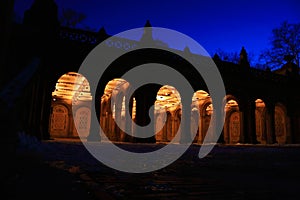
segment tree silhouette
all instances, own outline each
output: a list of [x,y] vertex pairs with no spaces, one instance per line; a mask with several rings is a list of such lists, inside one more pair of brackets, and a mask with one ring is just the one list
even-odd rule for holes
[[281,25],[281,26],[272,30],[271,44],[271,48],[264,50],[261,54],[259,58],[262,63],[273,70],[280,68],[286,62],[294,62],[299,68],[300,50],[300,23],[294,24],[289,23],[285,20]]
[[86,19],[86,15],[82,13],[76,11],[68,8],[69,9],[63,9],[59,19],[61,26],[65,26],[67,27],[74,28],[80,23]]
[[[240,53],[236,52],[228,52],[223,50],[219,48],[213,53],[215,59],[219,59],[223,61],[231,62],[237,64],[240,62]],[[268,68],[266,65],[259,63],[256,56],[253,52],[248,52],[250,53],[247,53],[248,58],[247,58],[249,63],[252,68],[254,68],[262,70],[267,70]]]
[[224,61],[236,63],[240,62],[239,61],[239,53],[237,52],[227,52],[219,48],[215,51],[214,55],[215,54],[217,54],[220,59]]

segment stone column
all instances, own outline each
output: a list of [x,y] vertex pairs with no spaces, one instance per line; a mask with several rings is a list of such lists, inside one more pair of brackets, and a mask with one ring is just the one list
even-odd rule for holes
[[201,143],[202,145],[204,138],[205,134],[204,130],[205,124],[205,120],[206,118],[203,114],[202,116],[202,111],[199,115],[199,122],[198,120],[199,125],[199,129],[198,133],[199,131],[198,143]]
[[[225,114],[224,109],[218,111],[214,111],[216,112],[216,126],[218,126],[222,127],[222,130],[219,130],[222,132],[218,133],[219,135],[217,139],[217,143],[225,143],[224,136],[224,132],[225,118],[226,112]],[[223,114],[223,119],[222,117]],[[217,134],[216,132],[215,134]],[[216,135],[215,137],[217,137]]]
[[289,127],[287,131],[289,137],[287,139],[287,143],[299,143],[300,141],[300,109],[297,107],[297,103],[294,102],[287,105],[287,115],[289,119]]
[[255,114],[255,110],[256,108],[255,101],[249,100],[242,105],[241,110],[243,115],[242,120],[242,129],[243,133],[240,134],[242,134],[244,138],[244,142],[247,143],[257,144],[258,143],[256,139],[256,133]]
[[[121,141],[121,131],[119,126],[121,125],[121,113],[122,103],[121,103],[122,101],[117,100],[115,107],[115,126],[114,133],[117,141]],[[116,123],[118,122],[119,124]]]
[[[209,124],[209,128],[208,126],[207,132],[205,136],[203,139],[203,141],[206,136],[207,138],[208,139],[204,142],[212,143],[219,142],[220,139],[218,135],[222,133],[218,133],[217,127],[220,127],[222,124],[222,120],[223,120],[221,116],[222,116],[222,110],[218,110],[214,109],[213,111],[214,113],[210,116],[204,116],[203,120],[207,120],[208,117],[210,117]],[[203,133],[203,137],[204,135],[206,133]],[[202,127],[206,127],[206,124],[205,126]],[[202,124],[204,124],[203,122]]]
[[266,126],[267,136],[266,140],[267,144],[271,144],[276,143],[275,126],[275,104],[271,103],[267,103],[269,104],[266,104]]
[[131,141],[132,139],[133,134],[132,129],[132,114],[133,100],[129,98],[131,97],[126,96],[125,101],[125,105],[129,105],[128,108],[129,110],[127,111],[126,109],[125,116],[125,135],[127,139],[125,140]]
[[[101,117],[104,111],[102,109],[102,105],[100,105],[101,109],[99,113],[99,122],[97,117],[93,117],[92,113],[91,112],[90,128],[90,132],[87,138],[87,141],[101,141],[101,135],[102,133],[100,127],[100,123]],[[94,105],[95,107],[94,102],[100,102],[101,104],[101,98],[102,97],[98,98],[94,101],[92,99],[91,105],[91,109]],[[92,109],[91,110],[92,112]]]
[[181,124],[181,128],[180,143],[184,144],[188,142],[192,139],[191,136],[191,111],[190,107],[191,103],[187,101],[182,99],[182,107]]
[[91,125],[90,132],[87,138],[87,141],[101,141],[100,130],[100,123],[97,118],[98,117],[91,117]]

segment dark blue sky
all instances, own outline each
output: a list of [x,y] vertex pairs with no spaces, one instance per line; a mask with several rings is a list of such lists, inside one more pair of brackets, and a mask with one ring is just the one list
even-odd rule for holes
[[[227,52],[239,52],[243,45],[249,53],[253,53],[257,55],[264,49],[269,47],[269,40],[273,28],[277,27],[285,20],[291,23],[300,23],[300,16],[299,11],[300,5],[300,1],[296,0],[278,0],[274,1],[268,0],[193,0],[153,0],[149,1],[135,0],[118,0],[56,0],[60,10],[63,8],[70,8],[86,14],[87,18],[83,23],[82,27],[87,26],[96,30],[104,26],[107,32],[112,35],[129,29],[143,27],[148,18],[153,26],[168,28],[181,32],[191,37],[204,47],[209,53],[213,53],[216,49],[220,48]],[[33,0],[15,0],[15,10],[22,15],[25,9],[29,8]],[[184,48],[179,45],[178,48]]]

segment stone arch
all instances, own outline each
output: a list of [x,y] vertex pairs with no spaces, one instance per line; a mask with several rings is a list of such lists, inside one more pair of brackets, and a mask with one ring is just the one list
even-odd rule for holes
[[226,106],[226,104],[229,102],[227,101],[234,100],[239,106],[241,104],[240,100],[235,96],[230,94],[227,94],[224,99],[223,101],[223,105]]
[[[130,89],[131,91],[131,86],[129,82],[120,78],[116,78],[111,80],[106,84],[103,95],[102,95],[100,104],[100,123],[102,130],[101,134],[105,134],[108,139],[112,141],[126,141],[130,139],[125,134],[132,134],[131,117],[126,115],[128,114],[125,109],[125,105],[131,102],[130,97],[128,96]],[[120,127],[117,125],[115,120],[118,120],[120,123]],[[132,114],[132,110],[130,110],[129,113]]]
[[224,109],[225,114],[224,133],[224,142],[226,143],[233,144],[240,143],[242,139],[242,120],[241,113],[239,108],[239,104],[237,98],[231,95],[226,95],[225,99],[226,103]]
[[[92,97],[90,91],[90,86],[88,80],[82,75],[78,73],[74,72],[69,72],[62,75],[58,80],[56,84],[55,89],[52,93],[51,110],[49,123],[49,127],[50,137],[79,137],[78,133],[76,129],[76,123],[73,117],[72,110],[83,110],[80,108],[85,108],[85,120],[84,124],[87,129],[84,133],[86,137],[89,133],[90,121],[90,113]],[[66,129],[58,131],[53,128],[58,126],[55,124],[63,118],[65,119],[65,123]],[[58,107],[62,109],[60,111],[64,110],[64,117],[57,112]],[[82,126],[83,120],[82,115],[79,121]],[[83,130],[80,130],[80,133],[83,133]]]
[[[158,90],[156,100],[154,105],[155,105],[154,113],[155,119],[155,131],[156,135],[155,136],[156,142],[167,142],[172,140],[175,136],[177,132],[180,134],[180,131],[178,132],[181,120],[181,111],[182,107],[180,95],[178,91],[172,86],[168,85],[164,85]],[[166,113],[166,120],[164,125],[162,124],[163,122],[163,113]],[[162,130],[159,128],[163,126]]]
[[[212,101],[210,96],[206,91],[202,90],[198,90],[193,94],[192,101],[192,117],[191,124],[195,123],[197,125],[197,131],[196,136],[194,141],[198,143],[203,143],[204,138],[207,133],[208,127],[210,122],[211,114],[213,113],[207,113],[206,111],[208,107],[212,107]],[[191,127],[193,129],[191,130],[196,129],[196,126],[195,128]],[[193,119],[196,118],[198,119]]]

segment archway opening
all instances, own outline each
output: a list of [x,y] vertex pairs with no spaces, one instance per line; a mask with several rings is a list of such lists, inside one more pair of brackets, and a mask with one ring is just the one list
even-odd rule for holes
[[239,108],[238,101],[233,98],[228,98],[224,109],[225,115],[224,135],[224,142],[230,144],[234,144],[239,143],[242,141],[241,128],[241,114]]
[[[131,121],[135,118],[136,108],[136,103],[135,98],[127,96],[130,89],[130,84],[125,79],[115,78],[107,83],[105,87],[104,92],[101,98],[100,107],[100,123],[102,130],[101,134],[105,134],[107,138],[111,141],[130,141],[130,135],[132,135],[132,125]],[[128,103],[129,105],[129,112],[125,110]],[[117,126],[116,120],[120,122]],[[130,113],[128,116],[127,113]]]
[[213,111],[213,107],[211,98],[209,94],[206,91],[202,90],[197,90],[193,95],[192,100],[191,121],[191,130],[194,134],[196,131],[196,136],[194,140],[195,143],[203,143],[204,139],[207,134],[208,129]]
[[[90,129],[91,115],[91,105],[92,97],[90,91],[90,87],[88,82],[86,78],[80,74],[75,72],[68,72],[59,78],[56,84],[55,89],[52,93],[51,112],[50,111],[49,129],[50,137],[63,137],[67,138],[74,137],[87,137],[89,133]],[[72,110],[72,105],[76,105],[76,109]]]
[[[181,99],[179,92],[172,86],[168,85],[164,85],[159,89],[154,106],[155,124],[155,131],[156,135],[155,136],[156,142],[168,142],[172,140],[178,132],[180,135],[180,131],[179,129],[181,121],[181,112],[182,108]],[[163,113],[166,113],[166,119],[164,124],[164,122]]]

